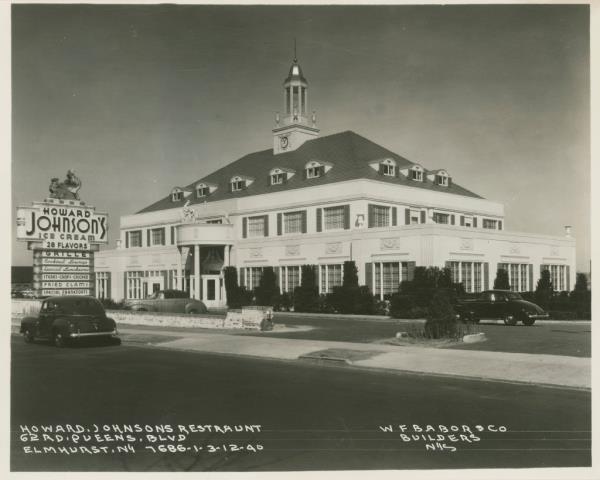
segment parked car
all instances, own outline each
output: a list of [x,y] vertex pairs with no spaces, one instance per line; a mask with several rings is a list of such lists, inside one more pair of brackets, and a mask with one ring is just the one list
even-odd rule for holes
[[114,320],[106,316],[103,306],[96,298],[87,296],[56,296],[49,297],[42,301],[41,307],[37,317],[25,317],[21,322],[20,332],[27,343],[32,343],[36,338],[52,340],[57,347],[64,347],[68,342],[84,338],[95,337],[103,337],[110,338],[118,335],[116,324]]
[[455,310],[463,321],[477,322],[481,319],[503,319],[506,325],[515,325],[519,321],[528,326],[533,325],[537,319],[546,319],[550,316],[542,308],[534,303],[523,300],[521,296],[516,292],[505,290],[489,290],[482,292],[476,299],[465,299],[459,300],[455,306]]
[[203,302],[189,298],[189,292],[174,290],[159,290],[142,300],[128,300],[124,306],[128,309],[139,311],[162,312],[198,314],[207,312],[207,308]]

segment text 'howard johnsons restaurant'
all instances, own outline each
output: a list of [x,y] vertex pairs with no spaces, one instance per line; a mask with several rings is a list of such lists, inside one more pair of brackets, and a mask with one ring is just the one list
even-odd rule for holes
[[513,291],[533,291],[541,271],[548,268],[556,291],[573,289],[575,272],[575,241],[566,227],[565,236],[558,237],[508,231],[502,204],[488,200],[459,185],[443,165],[418,165],[350,130],[320,138],[315,116],[308,107],[308,84],[295,58],[283,86],[284,114],[277,115],[270,148],[249,154],[192,183],[176,186],[151,205],[134,214],[121,217],[118,248],[95,253],[96,296],[117,300],[142,298],[159,289],[184,289],[211,308],[226,306],[223,272],[224,266],[236,266],[240,284],[250,289],[259,285],[264,266],[273,266],[282,292],[291,292],[301,283],[301,265],[318,264],[320,293],[327,293],[342,283],[343,261],[353,260],[358,268],[359,282],[381,298],[396,291],[402,281],[410,280],[415,266],[450,267],[455,282],[462,282],[467,292],[477,292],[491,287],[498,268],[506,269]]

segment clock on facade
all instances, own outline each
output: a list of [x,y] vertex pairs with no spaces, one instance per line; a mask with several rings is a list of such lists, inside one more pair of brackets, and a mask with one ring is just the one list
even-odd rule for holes
[[288,147],[289,143],[288,137],[287,136],[283,136],[281,137],[280,138],[280,145],[282,149],[286,149]]

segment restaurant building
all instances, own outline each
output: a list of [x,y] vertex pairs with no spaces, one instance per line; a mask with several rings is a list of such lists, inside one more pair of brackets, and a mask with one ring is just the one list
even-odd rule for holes
[[301,265],[318,264],[320,293],[327,293],[342,282],[344,260],[353,260],[358,268],[359,281],[380,298],[397,291],[400,283],[411,279],[415,266],[450,267],[454,281],[463,283],[469,293],[491,288],[498,268],[506,268],[513,291],[533,291],[543,269],[549,269],[555,290],[572,290],[575,274],[575,242],[566,226],[565,236],[550,236],[510,231],[502,203],[491,201],[461,186],[444,165],[419,165],[350,130],[320,137],[315,114],[309,110],[308,84],[296,58],[283,85],[283,112],[276,116],[271,148],[247,155],[194,182],[174,187],[156,202],[131,215],[121,217],[117,248],[96,253],[96,296],[117,300],[142,298],[159,289],[184,289],[212,309],[227,305],[222,268],[235,265],[240,283],[250,289],[259,285],[264,266],[274,266],[281,292],[290,292],[301,283]]

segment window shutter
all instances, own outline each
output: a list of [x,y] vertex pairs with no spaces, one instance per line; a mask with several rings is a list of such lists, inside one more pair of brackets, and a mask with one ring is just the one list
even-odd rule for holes
[[322,230],[322,210],[321,208],[317,208],[316,213],[316,230],[317,232],[321,232]]
[[570,267],[568,264],[566,267],[566,283],[565,281],[566,286],[566,290],[568,291],[572,290],[570,288]]
[[303,211],[302,212],[302,233],[307,233],[307,211],[305,210]]
[[532,292],[534,291],[533,284],[533,264],[529,264],[528,268],[529,270],[529,291]]
[[421,223],[424,224],[426,223],[426,213],[425,211],[421,211]]
[[381,175],[383,175],[383,165],[384,164],[380,163],[378,165],[378,173]]
[[242,236],[243,238],[247,238],[247,219],[245,216],[242,221]]
[[129,233],[131,232],[126,232],[125,237],[125,248],[129,248]]
[[147,231],[147,245],[145,246],[151,246],[151,231],[149,228]]
[[277,215],[277,235],[282,235],[282,215],[283,214],[279,213]]
[[407,273],[408,281],[410,281],[414,280],[414,273],[416,265],[416,262],[412,261],[413,262],[406,262],[407,264]]
[[264,215],[264,236],[267,237],[269,236],[269,217],[268,215]]
[[245,288],[246,284],[245,278],[246,268],[242,267],[239,272],[240,278],[240,286]]
[[368,227],[371,228],[373,227],[374,223],[374,205],[370,204],[368,206]]
[[503,229],[503,223],[504,222],[500,221],[498,223],[498,229],[501,230]]
[[162,234],[161,245],[166,245],[166,227],[163,227],[162,230]]
[[275,279],[275,283],[277,290],[278,288],[279,293],[283,293],[279,290],[280,284],[280,273],[281,267],[275,267],[273,268]]
[[460,225],[463,226],[465,225],[465,218],[462,214],[460,217]]
[[405,225],[409,225],[410,223],[410,209],[406,208],[405,211]]
[[365,262],[365,283],[370,292],[373,294],[372,271],[373,264],[371,262],[367,262],[366,264]]
[[484,284],[483,286],[485,291],[489,289],[489,264],[490,263],[486,262],[483,264],[484,270],[484,278],[483,276]]
[[473,227],[476,228],[478,227],[477,218],[478,217],[473,217]]
[[391,211],[392,217],[392,226],[397,226],[397,207],[392,207]]
[[455,215],[453,214],[451,215],[450,216],[451,225],[455,225]]
[[350,229],[350,205],[345,205],[344,208],[344,229]]
[[175,244],[175,228],[176,227],[172,226],[170,228],[170,243],[171,245]]

